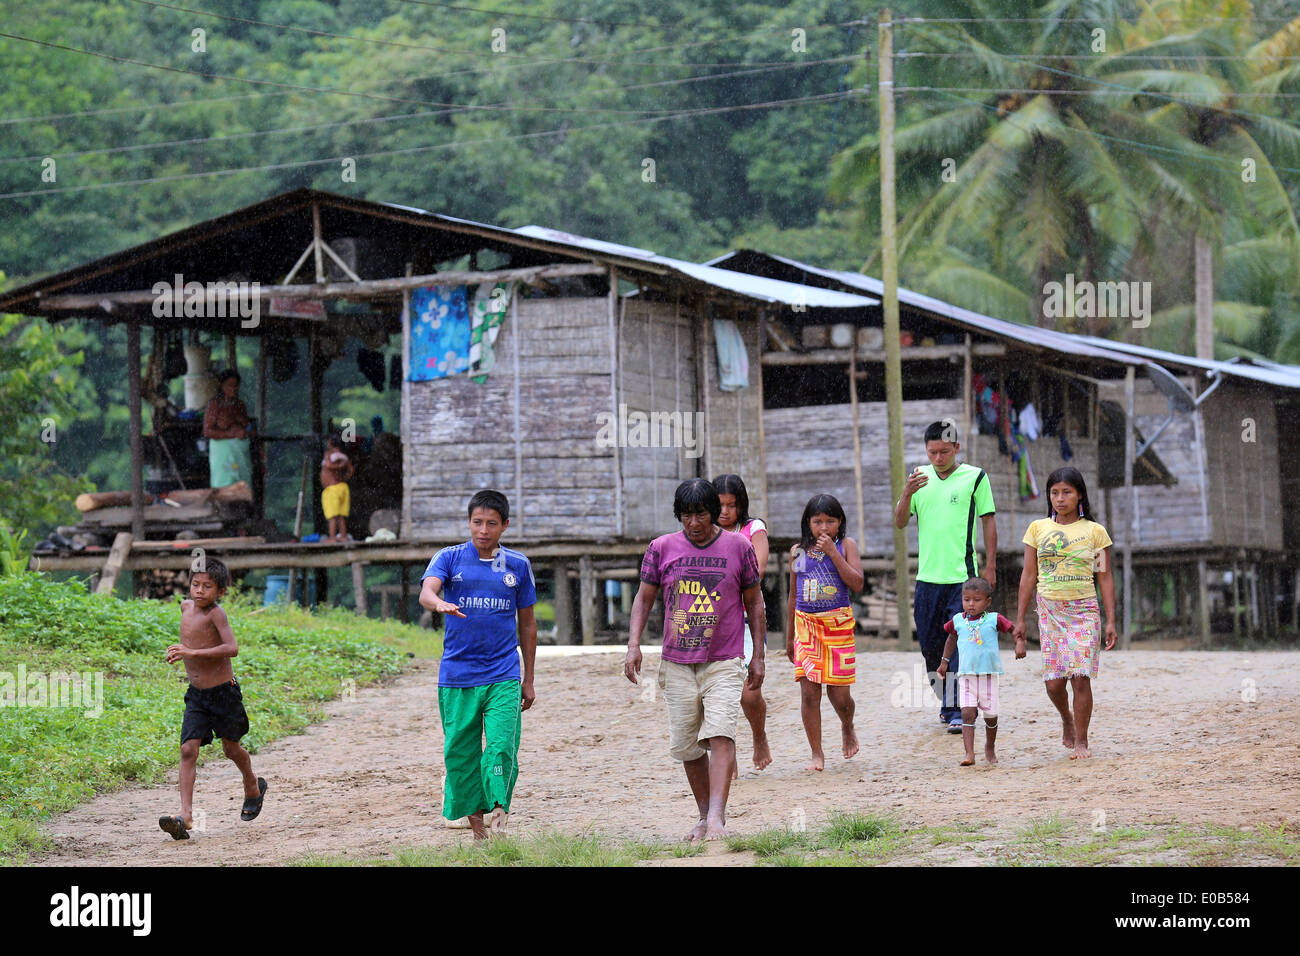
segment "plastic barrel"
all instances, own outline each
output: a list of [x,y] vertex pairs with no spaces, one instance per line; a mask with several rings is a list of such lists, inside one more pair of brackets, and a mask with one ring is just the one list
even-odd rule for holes
[[267,576],[264,594],[264,606],[278,603],[287,603],[288,593],[289,575],[273,574]]

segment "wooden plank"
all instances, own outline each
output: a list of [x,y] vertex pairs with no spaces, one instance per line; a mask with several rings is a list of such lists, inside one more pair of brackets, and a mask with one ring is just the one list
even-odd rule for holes
[[113,594],[118,576],[131,551],[134,535],[130,532],[123,531],[116,535],[108,558],[103,567],[95,593],[100,594]]

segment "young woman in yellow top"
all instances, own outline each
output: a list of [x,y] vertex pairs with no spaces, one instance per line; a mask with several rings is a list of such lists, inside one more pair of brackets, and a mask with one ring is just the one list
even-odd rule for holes
[[[1114,587],[1110,561],[1111,539],[1103,525],[1094,522],[1084,480],[1077,468],[1063,467],[1050,474],[1047,483],[1050,505],[1049,516],[1032,522],[1023,539],[1026,546],[1015,629],[1016,640],[1023,638],[1029,600],[1037,589],[1037,606],[1046,691],[1063,720],[1062,745],[1072,749],[1071,759],[1090,756],[1087,737],[1093,702],[1090,679],[1097,677],[1102,630],[1097,598],[1098,583],[1106,614],[1105,649],[1112,650],[1117,638],[1114,608]],[[1072,710],[1066,688],[1067,680],[1075,691]]]

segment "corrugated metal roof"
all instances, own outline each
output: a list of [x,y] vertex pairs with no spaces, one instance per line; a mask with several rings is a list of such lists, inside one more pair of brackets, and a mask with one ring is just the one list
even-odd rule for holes
[[722,289],[765,302],[812,308],[863,308],[879,304],[880,299],[757,276],[742,272],[666,257],[647,250],[601,241],[535,225],[531,225],[511,231],[517,234],[608,255],[634,258],[665,267],[680,274]]
[[356,198],[317,190],[303,189],[290,191],[117,252],[0,292],[0,304],[8,310],[40,314],[39,297],[92,281],[120,272],[143,260],[170,255],[176,248],[210,241],[218,233],[299,211],[314,202],[330,208],[370,215],[386,215],[414,225],[445,226],[457,232],[476,234],[488,240],[529,246],[561,256],[589,259],[595,258],[620,268],[699,282],[761,302],[812,308],[863,308],[878,304],[878,300],[868,296],[789,283],[660,256],[652,251],[534,226],[514,229],[441,214],[408,205]]
[[[969,328],[1021,342],[1027,345],[1070,355],[1096,359],[1126,365],[1140,365],[1145,363],[1109,347],[1109,343],[1098,345],[1082,341],[1080,337],[991,317],[900,287],[898,293],[900,302],[950,319]],[[752,250],[736,250],[709,261],[708,265],[723,264],[742,254],[763,256],[776,262],[877,295],[883,295],[883,281],[860,273],[825,269],[774,254]]]
[[1091,343],[1099,343],[1110,349],[1117,350],[1145,358],[1162,365],[1171,364],[1229,375],[1280,387],[1300,389],[1300,367],[1283,365],[1265,360],[1239,359],[1224,361],[1202,359],[1128,343],[1112,341],[1091,336],[1070,336]]

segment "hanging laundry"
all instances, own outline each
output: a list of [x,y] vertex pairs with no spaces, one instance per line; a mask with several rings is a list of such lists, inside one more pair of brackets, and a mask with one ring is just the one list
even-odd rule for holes
[[382,353],[363,347],[358,351],[357,362],[359,370],[375,390],[382,393],[384,389],[386,368]]
[[428,381],[460,373],[468,369],[470,344],[470,320],[466,286],[427,287],[414,290],[410,297],[410,381]]
[[749,384],[749,362],[747,349],[741,334],[734,321],[726,319],[714,319],[715,340],[719,369],[719,388],[724,391],[733,391],[747,388]]
[[1030,441],[1037,441],[1040,431],[1040,422],[1033,404],[1028,402],[1019,413],[1019,431]]
[[495,364],[495,343],[506,316],[515,286],[515,282],[499,282],[493,285],[484,282],[478,286],[471,309],[471,334],[469,358],[469,369],[475,382],[481,384],[486,382],[487,374]]

